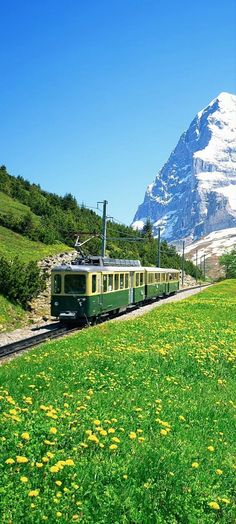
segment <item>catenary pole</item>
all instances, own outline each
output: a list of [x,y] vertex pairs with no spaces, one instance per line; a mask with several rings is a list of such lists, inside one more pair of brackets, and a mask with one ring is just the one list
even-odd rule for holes
[[106,246],[107,226],[107,206],[108,202],[109,201],[105,200],[103,202],[103,208],[102,227],[102,247],[101,256],[105,258]]
[[158,254],[157,267],[161,267],[161,252],[160,237],[160,227],[158,227]]
[[183,241],[182,248],[182,288],[184,284],[184,264],[185,248],[185,241]]
[[198,264],[198,251],[196,248],[196,284],[197,282],[197,278]]

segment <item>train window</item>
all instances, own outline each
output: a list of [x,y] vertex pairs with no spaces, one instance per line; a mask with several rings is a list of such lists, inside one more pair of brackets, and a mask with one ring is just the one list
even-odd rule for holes
[[119,288],[119,274],[115,274],[115,290],[118,290]]
[[124,274],[121,273],[120,276],[120,289],[124,289]]
[[142,273],[140,273],[140,286],[143,286],[144,280],[144,274]]
[[149,273],[149,281],[150,285],[152,283],[154,283],[154,273]]
[[139,273],[136,273],[136,287],[140,286],[139,285]]
[[161,281],[164,282],[165,282],[166,278],[164,277],[166,276],[165,273],[162,273],[161,276]]
[[61,275],[57,274],[54,277],[54,293],[58,294],[61,293]]
[[107,284],[108,280],[107,275],[103,275],[103,292],[107,292]]
[[97,287],[97,277],[96,275],[92,275],[92,293],[96,293]]
[[113,275],[108,275],[108,291],[113,291]]
[[77,275],[66,275],[65,278],[65,293],[68,294],[72,293],[81,294],[85,294],[86,290],[86,276],[81,274]]
[[125,274],[125,288],[128,288],[129,286],[129,278],[128,274]]

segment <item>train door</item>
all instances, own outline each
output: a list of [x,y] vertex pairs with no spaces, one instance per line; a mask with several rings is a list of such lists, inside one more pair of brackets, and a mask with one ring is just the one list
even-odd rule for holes
[[134,272],[130,272],[130,280],[129,297],[129,304],[135,303],[134,302]]

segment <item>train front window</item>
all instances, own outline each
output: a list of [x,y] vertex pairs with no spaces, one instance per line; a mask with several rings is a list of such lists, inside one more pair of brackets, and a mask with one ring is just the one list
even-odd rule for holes
[[55,275],[54,276],[54,293],[56,294],[60,294],[61,292],[61,275],[57,274]]
[[85,294],[86,290],[86,276],[81,274],[77,275],[71,275],[71,274],[65,276],[65,293],[68,294],[74,293],[77,294]]

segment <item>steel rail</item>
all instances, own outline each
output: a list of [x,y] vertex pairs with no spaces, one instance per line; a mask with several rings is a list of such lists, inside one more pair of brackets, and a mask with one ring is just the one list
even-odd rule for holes
[[[61,327],[56,327],[49,331],[23,339],[10,343],[0,346],[0,359],[6,357],[10,355],[38,345],[46,341],[51,340],[77,331],[82,328],[79,326],[75,327],[65,326],[59,326]],[[176,293],[177,294],[187,291],[190,291],[195,289],[207,287],[212,284],[204,284],[186,288],[179,289]],[[124,314],[130,314],[127,310],[121,313]],[[135,309],[135,305],[131,312]],[[140,307],[140,308],[147,306],[146,305]],[[86,325],[82,327],[88,327]],[[120,314],[116,316],[121,316]]]

